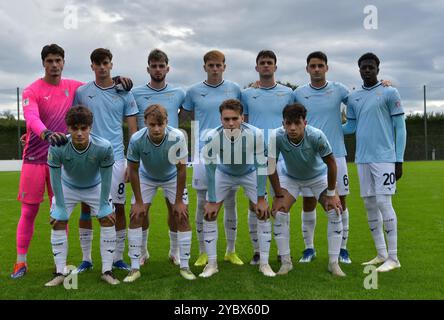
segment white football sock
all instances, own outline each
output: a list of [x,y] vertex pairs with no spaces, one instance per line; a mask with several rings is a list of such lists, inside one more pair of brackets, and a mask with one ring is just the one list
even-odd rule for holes
[[178,257],[179,250],[178,239],[178,232],[175,232],[170,230],[169,232],[170,246],[169,255],[172,256]]
[[382,216],[377,206],[376,197],[364,197],[364,203],[367,210],[367,214],[369,227],[374,241],[378,256],[385,258],[388,256],[386,245],[383,232],[383,221]]
[[149,228],[145,230],[144,231],[142,227],[142,254],[144,254],[148,252],[148,244]]
[[116,248],[114,258],[114,262],[121,260],[123,260],[123,255],[125,248],[126,233],[126,229],[122,229],[124,230],[120,230],[116,231]]
[[255,252],[259,252],[259,243],[258,239],[257,222],[258,221],[257,216],[255,212],[249,209],[248,212],[248,221],[250,238],[254,251]]
[[190,251],[191,247],[192,232],[190,231],[182,232],[178,231],[177,233],[177,237],[179,249],[180,263],[180,268],[189,268]]
[[82,260],[92,262],[91,253],[92,249],[93,231],[92,229],[79,228],[79,236],[81,248],[83,256]]
[[397,218],[396,214],[392,205],[392,197],[389,195],[377,195],[376,197],[377,205],[382,215],[383,219],[384,228],[386,233],[387,244],[388,250],[388,254],[390,258],[396,261],[398,260],[397,253]]
[[260,263],[261,265],[266,264],[268,264],[269,257],[269,253],[272,235],[271,232],[271,223],[270,219],[265,220],[259,220],[258,218],[257,222],[258,236],[259,243],[260,259]]
[[132,229],[128,229],[128,256],[130,257],[131,261],[131,268],[134,269],[140,269],[140,259],[142,252],[141,253],[142,243],[142,228],[140,227],[138,228]]
[[65,273],[66,262],[68,249],[68,241],[66,233],[66,230],[51,230],[51,242],[54,260],[56,267],[57,273]]
[[205,252],[207,253],[208,257],[208,263],[212,265],[216,265],[217,263],[217,247],[218,233],[217,220],[213,221],[209,221],[205,220],[203,222],[203,229],[205,248]]
[[106,227],[100,226],[100,249],[102,261],[102,273],[112,270],[113,259],[116,248],[116,233],[115,226],[110,227]]
[[196,231],[199,243],[199,252],[204,254],[205,250],[204,237],[203,230],[204,212],[204,208],[206,201],[206,190],[197,190],[197,200],[196,215],[195,219],[196,223]]
[[339,216],[333,208],[332,210],[326,212],[328,219],[327,235],[328,239],[328,244],[329,262],[332,263],[338,262],[338,259],[342,241],[342,234],[343,230],[342,223],[342,219],[340,215]]
[[281,257],[281,259],[290,257],[289,230],[289,215],[290,214],[278,211],[276,214],[274,224],[274,237],[277,244],[279,254]]
[[341,248],[344,249],[346,249],[348,239],[349,227],[349,212],[347,207],[342,213],[342,221],[343,231]]
[[235,245],[237,233],[237,219],[236,196],[236,190],[230,190],[224,202],[224,223],[226,239],[226,252],[235,252]]
[[312,250],[314,247],[314,232],[316,224],[316,209],[312,210],[314,211],[302,211],[301,215],[302,225],[302,233],[305,245],[305,249],[311,248]]

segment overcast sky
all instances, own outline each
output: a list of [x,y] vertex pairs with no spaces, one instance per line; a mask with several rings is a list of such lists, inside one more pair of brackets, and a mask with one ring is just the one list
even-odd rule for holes
[[148,52],[157,47],[169,54],[171,70],[167,81],[186,87],[205,78],[202,56],[209,50],[218,49],[225,53],[227,68],[224,78],[237,82],[243,87],[258,77],[254,69],[257,52],[263,49],[272,49],[278,56],[276,80],[304,85],[308,80],[305,68],[307,54],[318,49],[324,51],[329,59],[328,79],[342,82],[351,88],[361,85],[357,64],[359,56],[370,50],[381,58],[380,78],[390,79],[399,90],[407,111],[422,110],[423,84],[428,87],[428,111],[444,111],[444,38],[442,30],[442,18],[444,14],[444,0],[416,1],[315,1],[275,0],[271,1],[241,0],[212,1],[200,0],[181,1],[177,0],[119,0],[71,1],[15,0],[0,3],[0,110],[16,108],[15,87],[24,87],[43,75],[40,52],[45,44],[56,43],[64,48],[66,62],[63,77],[87,81],[93,80],[89,57],[91,51],[99,47],[109,48],[114,54],[113,74],[129,75],[136,85],[147,83],[146,64]]

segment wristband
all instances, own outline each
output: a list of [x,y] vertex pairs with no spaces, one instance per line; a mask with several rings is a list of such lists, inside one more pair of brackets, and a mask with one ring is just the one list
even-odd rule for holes
[[332,197],[336,195],[336,193],[335,189],[331,190],[327,189],[327,191],[326,195],[330,197]]

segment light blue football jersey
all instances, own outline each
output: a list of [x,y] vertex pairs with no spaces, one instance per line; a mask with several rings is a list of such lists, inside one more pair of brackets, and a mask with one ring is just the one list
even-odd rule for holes
[[205,137],[209,130],[216,128],[220,125],[220,115],[219,108],[223,101],[230,99],[236,99],[240,100],[241,93],[239,85],[233,82],[224,79],[218,86],[212,86],[203,81],[192,86],[187,90],[185,100],[183,106],[185,110],[194,112],[194,120],[199,122],[199,151],[205,143]]
[[137,118],[138,126],[139,130],[145,127],[144,120],[144,112],[150,105],[159,104],[165,108],[168,114],[168,125],[175,128],[179,127],[178,113],[185,99],[185,92],[182,88],[173,86],[168,84],[163,88],[158,90],[153,88],[148,84],[146,84],[135,88],[131,91],[137,104],[139,112]]
[[68,143],[60,147],[54,146],[50,146],[48,153],[48,165],[53,168],[62,168],[61,182],[71,188],[80,189],[91,188],[101,183],[100,168],[105,168],[113,166],[114,160],[113,150],[110,141],[90,133],[90,141],[88,147],[84,150],[80,151],[76,150],[72,144],[72,140],[70,135],[68,135]]
[[168,125],[165,130],[165,136],[162,142],[157,145],[150,140],[148,128],[144,128],[132,135],[128,148],[127,160],[132,162],[141,163],[139,170],[140,174],[149,179],[154,181],[158,181],[162,182],[170,180],[177,175],[177,170],[176,165],[179,160],[187,159],[188,155],[188,150],[186,140],[184,135],[181,131]]
[[241,100],[244,107],[244,114],[248,116],[248,123],[260,129],[264,130],[265,141],[268,141],[269,129],[275,129],[282,126],[282,111],[286,105],[293,103],[292,89],[281,84],[277,84],[270,88],[248,88],[242,91],[241,96]]
[[131,92],[123,91],[117,91],[115,84],[108,88],[102,88],[98,86],[92,81],[82,86],[77,89],[73,105],[81,104],[87,107],[93,112],[94,120],[91,132],[110,141],[113,147],[115,160],[125,159],[124,154],[123,131],[123,117],[134,116],[138,115],[138,108]]
[[302,180],[309,180],[327,174],[327,167],[322,158],[332,154],[332,149],[324,133],[320,130],[309,125],[305,128],[304,138],[297,144],[290,141],[284,127],[277,128],[270,138],[270,144],[268,149],[269,157],[277,159],[281,154],[285,163],[285,167],[282,172],[293,179]]
[[370,88],[362,87],[362,88],[352,92],[348,98],[347,115],[347,119],[356,120],[356,150],[355,163],[396,163],[395,142],[394,130],[392,122],[392,117],[404,114],[400,96],[398,90],[392,87],[384,87],[381,82]]
[[307,110],[307,114],[306,119],[308,124],[323,131],[331,145],[335,157],[344,157],[347,155],[344,141],[344,137],[342,129],[342,122],[341,103],[347,104],[347,99],[350,91],[343,84],[336,82],[327,82],[326,85],[320,88],[316,88],[309,84],[296,88],[293,94],[295,101],[304,105]]
[[241,123],[241,130],[242,134],[232,141],[224,132],[223,126],[220,126],[210,132],[205,146],[202,150],[206,164],[206,168],[208,183],[208,194],[210,201],[215,202],[214,170],[216,169],[228,175],[235,176],[242,176],[257,171],[257,184],[258,196],[262,196],[265,194],[266,178],[266,167],[267,163],[266,158],[267,152],[262,131],[255,127],[246,123]]

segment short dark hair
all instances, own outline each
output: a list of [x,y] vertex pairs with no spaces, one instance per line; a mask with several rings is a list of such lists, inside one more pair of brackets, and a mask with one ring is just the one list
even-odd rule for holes
[[223,101],[219,108],[220,113],[222,114],[223,110],[227,110],[225,109],[237,111],[242,115],[243,113],[243,106],[241,102],[237,99],[228,99],[224,101]]
[[148,107],[144,112],[144,119],[146,119],[149,117],[153,116],[158,123],[162,123],[166,120],[168,119],[168,114],[166,110],[162,105],[158,104],[153,104]]
[[260,58],[271,58],[273,59],[275,64],[277,63],[277,58],[274,52],[270,50],[261,50],[258,54],[256,58],[256,64],[257,64]]
[[324,52],[320,51],[316,51],[311,53],[307,56],[306,62],[307,60],[307,66],[309,63],[310,59],[315,58],[317,58],[323,61],[327,64],[328,61],[327,56]]
[[42,48],[41,55],[42,61],[44,61],[46,57],[50,54],[59,55],[64,59],[64,49],[56,44],[49,44],[51,45],[46,45]]
[[369,52],[367,52],[360,57],[358,61],[358,66],[360,67],[362,61],[367,60],[373,60],[375,61],[378,68],[379,68],[380,61],[378,57],[373,53]]
[[65,121],[68,127],[72,127],[78,125],[86,125],[90,127],[92,126],[93,122],[93,114],[90,109],[89,109],[83,105],[77,105],[70,108],[65,117]]
[[111,62],[113,56],[110,50],[109,49],[101,48],[97,48],[91,53],[90,58],[92,63],[99,64],[105,60],[107,57]]
[[167,65],[169,60],[167,54],[161,50],[159,49],[154,49],[149,53],[148,58],[148,63],[149,65],[150,61],[159,61],[164,60]]
[[300,119],[305,120],[307,112],[305,106],[299,103],[295,103],[287,105],[284,109],[282,113],[284,121],[285,120],[289,120],[290,122],[294,122],[299,120]]

